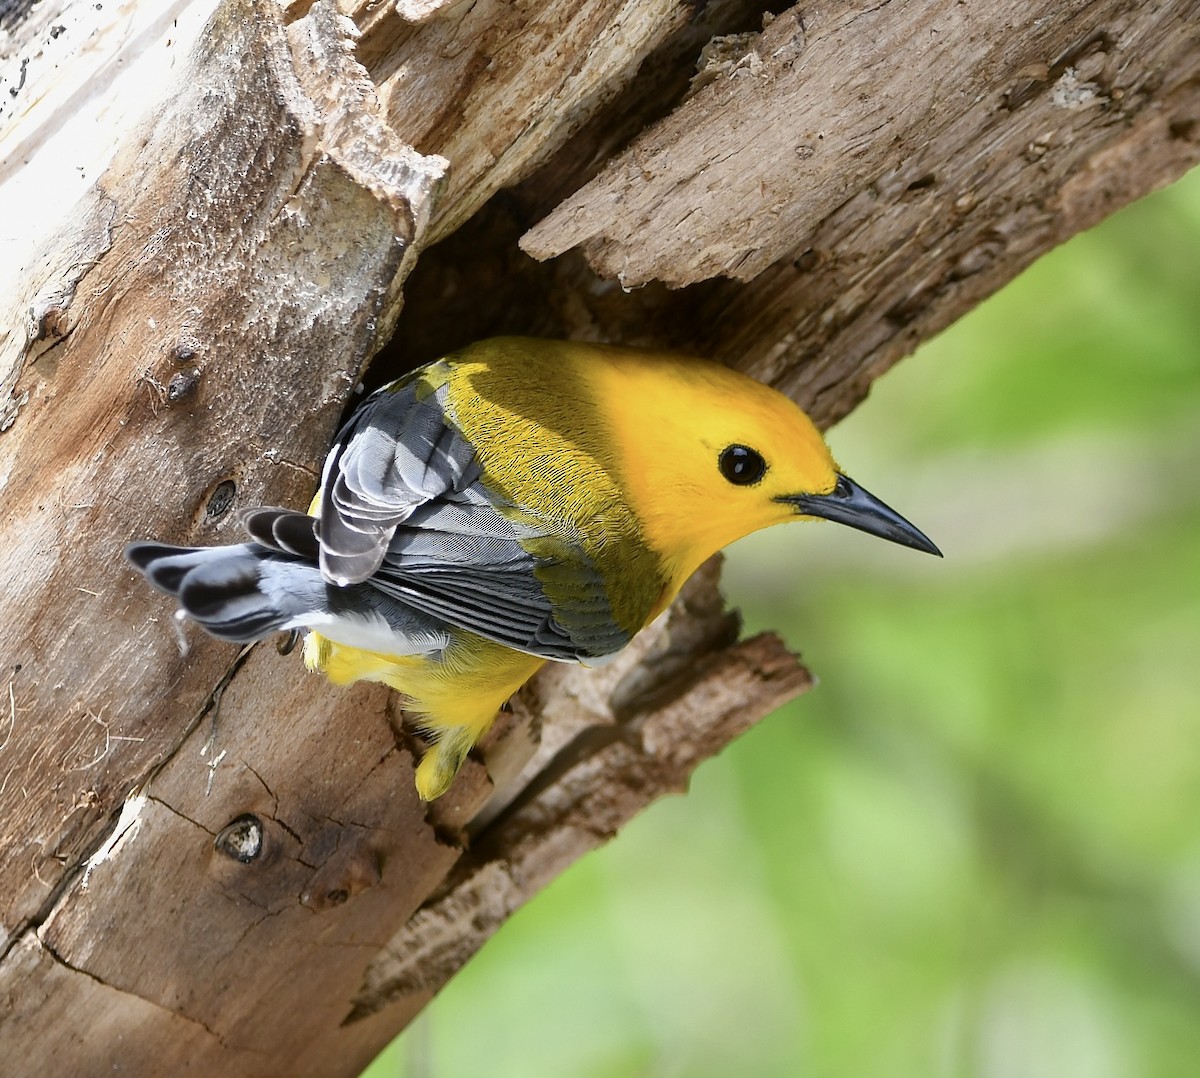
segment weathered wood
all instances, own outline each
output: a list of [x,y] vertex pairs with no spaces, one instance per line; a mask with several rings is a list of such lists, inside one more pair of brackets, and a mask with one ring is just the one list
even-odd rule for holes
[[[437,842],[412,794],[412,768],[390,733],[382,691],[352,690],[326,708],[293,659],[283,696],[236,663],[229,699],[254,694],[246,712],[272,748],[264,760],[249,745],[231,757],[217,729],[205,757],[196,751],[233,652],[199,637],[181,658],[163,605],[120,565],[120,545],[142,533],[201,543],[236,534],[233,509],[262,502],[305,502],[335,422],[366,360],[395,322],[400,290],[445,164],[413,153],[374,119],[373,89],[352,57],[346,30],[324,7],[286,30],[269,5],[229,2],[150,124],[134,137],[35,264],[27,265],[13,300],[2,370],[8,400],[0,470],[4,478],[5,732],[0,749],[0,911],[10,949],[0,971],[6,1005],[0,1033],[9,1059],[37,1060],[37,1072],[94,1072],[105,1060],[134,1073],[159,1073],[174,1060],[226,1060],[243,1073],[263,1073],[262,1049],[307,1020],[298,996],[337,982],[337,963],[286,943],[288,934],[319,940],[342,960],[341,1020],[369,957],[402,922],[370,912],[389,892],[376,886],[345,935],[310,932],[313,913],[372,884],[375,858],[389,858],[393,871],[421,863],[431,888],[454,858]],[[271,884],[246,891],[213,845],[226,796],[208,795],[208,781],[266,821]],[[269,797],[258,777],[274,780],[284,743],[311,752],[322,736],[341,772],[298,760]],[[253,1012],[221,975],[283,1006],[286,1023]],[[360,811],[347,790],[403,815],[410,827]],[[38,1040],[50,1013],[80,1034]],[[181,773],[193,781],[176,806],[170,800]],[[289,958],[282,966],[259,962],[265,947]],[[262,893],[288,896],[284,912]]]
[[[27,267],[4,324],[10,326],[0,376],[8,395],[0,458],[4,503],[2,568],[7,598],[2,641],[8,721],[0,761],[0,915],[10,942],[45,917],[102,836],[128,793],[173,752],[207,709],[230,661],[230,649],[201,639],[181,658],[164,607],[120,566],[121,545],[137,534],[208,543],[236,533],[233,509],[266,501],[300,503],[311,494],[317,464],[361,367],[394,322],[403,280],[445,163],[413,153],[373,118],[371,86],[351,56],[345,28],[324,8],[286,30],[267,4],[226,4],[162,110],[152,115],[35,264]],[[352,694],[337,701],[353,726],[356,704]]]
[[[295,1059],[346,1054],[339,1028],[361,983],[363,968],[444,878],[459,852],[440,841],[416,798],[411,754],[399,745],[389,723],[388,696],[381,688],[356,688],[345,693],[334,716],[314,682],[296,669],[296,658],[263,646],[254,650],[222,695],[220,712],[197,726],[164,767],[128,801],[118,843],[92,857],[79,880],[40,927],[37,936],[51,954],[102,984],[210,1030],[217,1043],[250,1060],[276,1057],[284,1042]],[[78,1058],[82,1070],[89,1059],[86,1048]]]
[[[602,671],[551,668],[522,693],[448,796],[426,809],[412,795],[412,752],[395,700],[379,688],[333,689],[266,645],[244,656],[198,636],[180,658],[162,601],[118,566],[120,544],[135,536],[213,543],[237,534],[231,509],[264,501],[303,504],[348,391],[398,319],[403,360],[499,331],[541,332],[671,346],[718,356],[788,389],[826,422],[848,410],[880,371],[1061,239],[1180,172],[1200,155],[1200,44],[1188,2],[850,5],[781,15],[757,36],[762,4],[716,0],[703,9],[658,1],[346,3],[362,38],[325,3],[228,0],[183,75],[11,293],[0,360],[7,430],[0,438],[0,565],[7,597],[0,647],[11,692],[7,737],[0,733],[0,912],[10,945],[0,964],[0,1050],[47,1073],[195,1069],[235,1074],[352,1074],[411,1017],[516,907],[655,796],[682,788],[695,765],[809,680],[772,637],[737,644],[709,574],[697,579],[667,619]],[[521,234],[540,256],[580,243],[605,276],[648,285],[627,294],[571,252],[539,266],[516,250]],[[687,95],[695,57],[714,34],[705,70]]]
[[376,81],[389,123],[403,139],[424,152],[442,154],[455,164],[430,232],[431,243],[446,236],[474,214],[496,191],[524,177],[564,143],[568,136],[630,83],[645,57],[693,14],[693,6],[683,0],[582,0],[568,5],[546,2],[512,4],[497,0],[473,3],[446,4],[415,27],[393,18],[373,20],[364,35],[360,56]]
[[[0,294],[8,298],[21,288],[23,264],[68,217],[73,207],[106,169],[122,140],[113,136],[144,112],[148,93],[156,96],[189,52],[218,0],[168,0],[150,5],[133,0],[107,0],[102,4],[39,0],[20,17],[9,7],[0,21],[0,202],[7,210],[0,215]],[[0,325],[0,338],[16,326]]]
[[[1042,253],[1136,198],[1170,182],[1200,160],[1200,41],[1195,0],[1050,4],[950,4],[929,0],[904,5],[851,3],[788,11],[738,48],[713,78],[561,204],[530,190],[530,214],[548,214],[519,241],[526,251],[544,260],[578,245],[598,276],[648,293],[590,298],[574,272],[561,289],[585,308],[562,331],[609,329],[614,320],[635,339],[716,356],[796,396],[824,425],[836,421],[860,401],[874,377],[1005,283]],[[667,297],[657,282],[675,288],[706,281],[705,287]]]

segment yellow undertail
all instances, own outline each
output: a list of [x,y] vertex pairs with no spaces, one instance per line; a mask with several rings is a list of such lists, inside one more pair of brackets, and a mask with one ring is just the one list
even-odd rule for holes
[[428,802],[444,794],[472,748],[488,730],[501,706],[542,666],[545,660],[504,647],[468,632],[455,632],[450,645],[435,657],[387,655],[339,644],[311,631],[305,639],[304,658],[309,669],[323,673],[336,685],[365,680],[383,683],[401,693],[416,724],[435,739],[417,767],[415,782],[420,797]]

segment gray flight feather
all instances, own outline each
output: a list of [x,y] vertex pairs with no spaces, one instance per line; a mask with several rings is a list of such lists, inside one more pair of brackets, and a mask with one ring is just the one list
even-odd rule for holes
[[473,449],[457,430],[445,423],[445,388],[428,395],[418,392],[421,384],[416,380],[392,384],[372,394],[343,427],[323,469],[321,510],[319,527],[321,568],[327,579],[341,585],[365,581],[379,568],[397,527],[418,507],[442,495],[465,488],[477,480],[479,472]]
[[316,519],[293,510],[271,507],[259,507],[242,513],[240,521],[250,537],[260,544],[316,563],[319,556],[319,541],[316,534]]

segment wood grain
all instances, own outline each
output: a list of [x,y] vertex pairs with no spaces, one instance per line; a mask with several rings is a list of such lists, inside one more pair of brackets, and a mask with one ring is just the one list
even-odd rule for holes
[[[10,323],[26,330],[7,339],[0,367],[9,395],[0,455],[6,513],[0,528],[0,568],[7,585],[2,645],[9,724],[0,763],[0,919],[11,937],[40,912],[99,840],[126,794],[175,748],[205,709],[231,657],[228,649],[199,638],[182,658],[163,606],[122,564],[120,550],[131,537],[150,534],[178,542],[216,542],[236,534],[236,509],[264,502],[301,503],[312,494],[316,465],[362,366],[394,320],[405,261],[444,166],[403,148],[361,105],[370,90],[331,17],[292,27],[291,41],[258,3],[226,5],[164,111],[150,118],[24,278],[25,295],[14,297]],[[330,79],[344,76],[334,99]]]

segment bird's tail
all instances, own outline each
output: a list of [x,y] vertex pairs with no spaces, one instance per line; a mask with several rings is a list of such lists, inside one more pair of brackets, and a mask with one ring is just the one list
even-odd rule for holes
[[125,556],[146,578],[153,587],[177,598],[181,612],[218,638],[243,644],[278,631],[301,627],[307,617],[324,608],[325,588],[318,566],[254,543],[208,548],[184,548],[150,541],[130,543],[125,549]]

